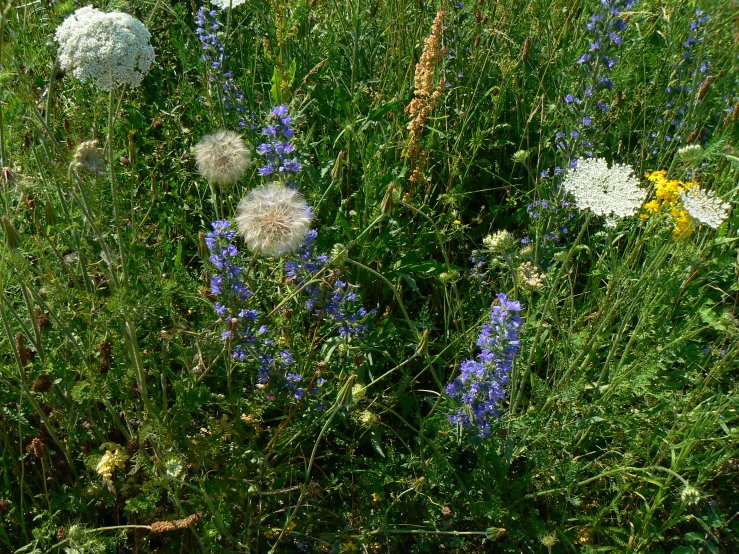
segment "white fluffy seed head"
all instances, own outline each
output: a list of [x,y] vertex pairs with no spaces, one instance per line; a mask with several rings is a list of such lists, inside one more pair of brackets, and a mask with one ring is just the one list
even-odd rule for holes
[[563,183],[563,187],[574,196],[577,205],[580,210],[590,209],[596,215],[617,217],[622,218],[635,215],[644,202],[647,192],[639,187],[639,180],[635,177],[632,167],[628,165],[614,164],[609,169],[605,159],[595,158],[580,158],[577,162],[577,167],[569,172]]
[[219,130],[211,134],[205,135],[195,147],[195,158],[199,172],[210,182],[225,185],[231,184],[239,180],[244,174],[251,161],[251,154],[243,140],[237,133],[227,130]]
[[312,215],[310,206],[298,191],[276,183],[271,183],[252,190],[243,198],[239,204],[235,221],[238,230],[251,250],[267,256],[279,256],[296,250],[304,241],[310,226]]
[[98,146],[99,141],[96,139],[83,142],[79,144],[75,152],[73,162],[74,167],[88,172],[94,174],[101,175],[105,173],[104,149]]
[[133,87],[138,87],[154,61],[154,51],[149,41],[151,35],[143,24],[137,19],[128,14],[120,12],[104,13],[88,5],[77,10],[58,27],[55,33],[55,39],[59,44],[59,59],[60,67],[72,71],[74,76],[82,81],[92,79],[99,88],[109,91],[117,84],[127,84]]
[[697,185],[686,191],[680,190],[682,202],[684,207],[693,218],[705,224],[714,229],[718,228],[724,220],[728,219],[728,214],[731,204],[723,202],[721,198],[716,196],[714,191],[704,190]]

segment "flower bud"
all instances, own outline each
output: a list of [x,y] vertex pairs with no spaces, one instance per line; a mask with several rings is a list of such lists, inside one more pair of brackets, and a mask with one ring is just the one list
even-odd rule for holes
[[394,204],[393,200],[394,184],[391,182],[388,186],[385,194],[381,204],[381,213],[386,216],[391,215],[393,210]]
[[9,248],[16,249],[20,247],[21,243],[21,237],[16,230],[6,215],[3,215],[0,219],[0,228],[1,226],[5,237],[5,241]]

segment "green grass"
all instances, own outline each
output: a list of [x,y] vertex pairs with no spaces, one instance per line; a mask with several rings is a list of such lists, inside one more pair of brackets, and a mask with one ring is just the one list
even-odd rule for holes
[[[289,348],[306,392],[297,400],[277,368],[265,388],[258,380],[257,346],[236,360],[210,286],[218,270],[210,261],[204,237],[220,214],[231,220],[241,197],[262,182],[259,156],[237,184],[212,189],[197,172],[192,151],[202,136],[220,128],[238,129],[239,116],[220,99],[220,74],[204,64],[194,18],[199,5],[156,0],[95,5],[104,11],[125,10],[147,24],[157,61],[138,89],[116,87],[111,95],[58,70],[53,30],[82,4],[5,2],[0,30],[0,140],[3,243],[0,247],[0,472],[0,552],[572,552],[715,553],[739,550],[739,455],[737,401],[739,314],[738,217],[733,213],[716,231],[693,220],[693,233],[675,239],[670,209],[605,225],[602,218],[562,205],[573,130],[580,131],[578,150],[633,166],[636,174],[667,168],[669,179],[694,180],[736,205],[739,163],[737,8],[732,2],[642,2],[632,5],[619,48],[605,38],[600,51],[618,60],[611,73],[599,62],[593,79],[577,61],[593,42],[585,26],[601,3],[549,0],[454,3],[417,1],[252,0],[219,15],[220,35],[250,123],[241,132],[253,152],[273,105],[288,104],[302,169],[296,183],[314,210],[317,248],[330,262],[313,282],[323,299],[340,280],[354,285],[359,304],[370,310],[367,332],[343,337],[333,320],[305,308],[310,292],[286,275],[283,259],[256,256],[237,238],[238,258],[275,351]],[[522,302],[520,346],[492,432],[486,439],[448,420],[457,405],[445,388],[479,351],[476,340],[498,292]],[[423,127],[420,143],[426,161],[406,157],[416,67],[438,9],[446,11],[442,42],[446,51],[434,73],[434,88],[444,76],[449,83]],[[106,148],[106,173],[92,177],[68,169],[78,143],[93,138]],[[704,145],[703,164],[693,168],[676,153],[689,140]],[[106,483],[97,467],[107,450],[127,453]],[[526,287],[517,270],[529,261],[547,276],[540,288]],[[493,252],[482,241],[499,230],[511,232],[513,243]],[[151,524],[194,516],[183,529],[152,533]],[[559,208],[533,218],[526,206],[542,199]],[[692,60],[680,62],[690,36],[697,37]],[[588,79],[613,81],[584,96]],[[695,35],[696,8],[711,16]],[[482,278],[469,271],[480,254]]]

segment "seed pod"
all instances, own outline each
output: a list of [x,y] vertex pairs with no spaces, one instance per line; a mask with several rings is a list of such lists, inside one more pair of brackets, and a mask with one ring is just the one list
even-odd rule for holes
[[170,521],[164,521],[154,522],[151,526],[151,534],[157,534],[175,530],[185,529],[198,523],[202,518],[202,514],[198,513],[186,517],[188,518]]
[[697,130],[696,132],[695,130],[691,132],[687,138],[687,144],[692,144],[697,136]]
[[476,8],[475,13],[475,19],[476,23],[480,23],[482,20],[481,12],[479,8]]
[[524,43],[521,57],[521,61],[525,63],[527,60],[529,56],[530,50],[530,37],[527,37]]
[[38,378],[34,379],[31,384],[31,388],[34,392],[41,393],[48,391],[51,387],[52,381],[48,375],[49,374],[41,374]]
[[700,88],[696,96],[696,101],[701,101],[708,91],[710,87],[713,77],[711,76],[707,76]]
[[381,204],[381,213],[387,216],[392,214],[394,205],[393,199],[394,185],[392,182],[388,186],[385,194]]
[[623,97],[623,92],[622,90],[618,90],[617,93],[616,98],[615,105],[618,106],[622,103]]
[[38,314],[37,320],[39,327],[39,328],[43,329],[48,328],[51,326],[51,322],[48,314],[42,312]]
[[478,34],[475,39],[474,43],[474,47],[476,48],[479,47],[481,39],[481,35]]
[[7,246],[12,249],[16,249],[20,247],[21,243],[21,237],[11,222],[5,214],[0,219],[0,226],[2,229],[4,234],[5,240]]
[[739,101],[738,101],[734,108],[734,110],[732,116],[732,121],[736,123],[739,116]]

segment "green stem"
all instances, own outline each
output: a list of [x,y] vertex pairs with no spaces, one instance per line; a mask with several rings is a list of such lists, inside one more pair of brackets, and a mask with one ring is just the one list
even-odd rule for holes
[[108,141],[109,173],[113,203],[114,218],[123,272],[123,278],[124,286],[127,290],[129,285],[127,257],[124,246],[124,242],[120,220],[120,213],[118,191],[115,175],[114,154],[114,115],[115,111],[114,92],[115,88],[112,87],[109,95],[108,132]]

